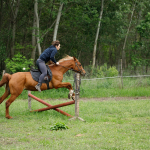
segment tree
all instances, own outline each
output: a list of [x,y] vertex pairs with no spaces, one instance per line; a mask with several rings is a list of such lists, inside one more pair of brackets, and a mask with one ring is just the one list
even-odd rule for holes
[[[142,29],[146,23],[141,24],[141,19],[143,22],[146,18],[147,13],[150,9],[149,0],[137,1],[134,12],[133,11],[135,0],[113,0],[104,2],[104,10],[102,14],[102,18],[100,20],[100,14],[102,5],[102,1],[96,0],[91,1],[87,0],[38,0],[34,1],[28,0],[24,1],[22,0],[0,0],[0,59],[0,72],[5,68],[4,60],[11,57],[12,52],[16,54],[19,52],[27,58],[27,59],[32,58],[36,60],[39,56],[39,44],[42,50],[50,46],[50,42],[55,38],[61,41],[62,48],[56,56],[57,61],[65,54],[77,57],[84,67],[93,64],[100,66],[107,62],[107,66],[113,66],[118,64],[118,60],[122,59],[123,48],[124,50],[127,67],[140,60],[141,65],[148,64],[149,54],[149,47],[148,28],[146,27],[147,32],[140,33],[137,29],[137,25],[141,25]],[[94,54],[94,44],[97,40],[97,44],[96,49]],[[96,31],[98,31],[98,37],[96,41]],[[12,12],[17,12],[15,18]],[[100,21],[99,32],[98,29],[98,24]],[[143,37],[143,34],[147,34],[147,37]],[[16,7],[19,1],[19,8]],[[135,61],[134,57],[139,59]],[[91,56],[95,56],[94,60]],[[13,27],[13,22],[16,25]],[[132,12],[133,12],[133,16],[131,17]],[[61,20],[59,17],[61,14]],[[131,21],[131,25],[129,25]]]
[[122,54],[122,58],[123,66],[122,64],[123,68],[126,68],[126,64],[125,61],[126,63],[125,58],[125,54],[126,56],[125,52],[125,48],[127,39],[129,32],[132,21],[133,16],[136,4],[136,1],[135,1],[131,15],[130,21],[129,24],[125,38],[124,44],[123,45]]
[[95,64],[96,56],[97,42],[99,34],[100,26],[103,13],[104,0],[102,0],[101,3],[101,9],[99,19],[99,21],[96,34],[94,45],[93,56],[93,65],[92,65],[94,69]]
[[136,26],[136,29],[139,34],[139,39],[132,44],[132,48],[134,51],[132,53],[132,63],[134,67],[135,72],[136,71],[136,67],[141,65],[146,66],[146,72],[147,74],[149,64],[150,64],[150,14],[149,11],[145,17],[145,19],[141,21],[139,25]]
[[32,50],[31,59],[35,60],[35,54],[37,46],[36,41],[36,36],[35,38],[36,32],[35,28],[36,30],[36,19],[35,14],[34,12],[33,23],[32,36],[32,45],[33,49]]
[[14,1],[16,0],[13,0],[11,4],[10,2],[11,11],[12,15],[12,37],[11,52],[11,59],[14,55],[14,45],[15,41],[16,29],[16,21],[18,13],[20,2],[20,0]]
[[39,27],[39,22],[38,9],[38,4],[37,0],[35,0],[34,3],[34,10],[36,18],[36,25],[37,29],[36,32],[37,44],[39,55],[41,55],[41,51],[40,40]]
[[56,21],[54,30],[53,41],[56,41],[57,38],[57,34],[60,20],[62,9],[63,7],[63,3],[61,3],[59,8]]

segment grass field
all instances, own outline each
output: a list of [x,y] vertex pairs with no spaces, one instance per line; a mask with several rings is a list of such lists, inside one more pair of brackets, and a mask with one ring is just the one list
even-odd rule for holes
[[[80,88],[80,111],[79,116],[87,122],[83,122],[78,120],[71,121],[65,116],[53,110],[37,113],[32,113],[28,111],[27,91],[25,91],[10,105],[10,115],[14,118],[10,120],[5,118],[5,101],[0,106],[0,150],[31,150],[35,149],[52,150],[86,150],[84,149],[93,150],[150,150],[150,100],[150,82],[149,78],[124,79],[123,90],[122,88],[120,79],[111,79],[82,81]],[[69,91],[66,89],[53,89],[41,92],[32,92],[32,94],[40,98],[53,105],[68,101],[67,96]],[[56,123],[63,123],[70,128],[69,129],[60,131],[51,131],[50,128]],[[72,105],[61,108],[63,110],[72,115],[75,115],[75,106]],[[32,110],[45,107],[46,106],[34,100],[32,100]],[[0,95],[4,94],[4,87],[0,87]],[[115,97],[124,97],[124,100],[114,100]],[[99,98],[113,98],[105,101],[100,101]],[[144,99],[138,100],[134,100],[135,97],[144,97]],[[71,81],[72,85],[73,81]]]
[[[149,150],[150,148],[150,100],[122,100],[118,101],[114,100],[100,101],[96,101],[92,99],[84,100],[83,101],[81,97],[80,106],[80,117],[84,119],[86,122],[78,121],[80,120],[71,121],[65,116],[53,110],[37,113],[33,113],[29,112],[27,100],[17,100],[11,105],[10,110],[10,115],[14,117],[11,120],[5,119],[5,103],[0,104],[0,149],[15,150],[17,149],[22,150],[26,149],[30,150],[34,149],[45,150],[51,149],[52,150],[86,150],[84,149],[93,150]],[[50,127],[56,123],[63,123],[69,127],[69,129],[60,131],[51,131]],[[72,115],[74,115],[74,105],[73,105],[60,108]],[[32,109],[35,109],[45,107],[45,106],[33,100],[32,103]],[[45,100],[51,104],[56,104],[61,103],[67,100]]]

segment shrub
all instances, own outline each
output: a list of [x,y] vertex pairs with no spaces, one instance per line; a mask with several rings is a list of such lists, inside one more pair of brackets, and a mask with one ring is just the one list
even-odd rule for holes
[[50,127],[50,130],[56,130],[54,131],[60,130],[64,130],[69,129],[68,126],[67,126],[63,123],[56,123],[54,126]]
[[104,76],[103,72],[99,67],[98,65],[97,68],[93,68],[92,73],[92,77],[95,77],[100,78]]
[[104,65],[99,67],[100,66],[98,66],[94,68],[92,68],[92,65],[90,65],[85,69],[87,74],[87,77],[93,77],[91,78],[96,77],[96,78],[111,77],[118,76],[118,70],[114,66],[109,68],[108,70],[107,68],[107,64],[105,63]]
[[106,72],[106,76],[108,77],[111,77],[118,76],[118,72],[116,68],[117,67],[112,66],[114,67],[110,67]]
[[104,72],[108,71],[107,70],[107,64],[105,62],[104,65],[99,68]]
[[30,70],[30,66],[33,65],[33,60],[31,59],[27,60],[25,56],[23,56],[19,53],[15,55],[14,56],[12,59],[9,59],[9,58],[5,60],[6,67],[7,71],[12,73],[19,72],[25,72]]

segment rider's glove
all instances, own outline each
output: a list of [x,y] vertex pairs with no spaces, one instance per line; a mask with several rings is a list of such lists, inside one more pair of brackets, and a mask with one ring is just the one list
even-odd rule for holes
[[59,65],[59,62],[56,62],[56,65]]

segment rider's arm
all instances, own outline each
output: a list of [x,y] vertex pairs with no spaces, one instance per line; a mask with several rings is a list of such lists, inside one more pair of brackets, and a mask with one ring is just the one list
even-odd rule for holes
[[51,54],[50,59],[51,60],[56,64],[56,61],[54,57],[57,52],[57,50],[53,50]]

